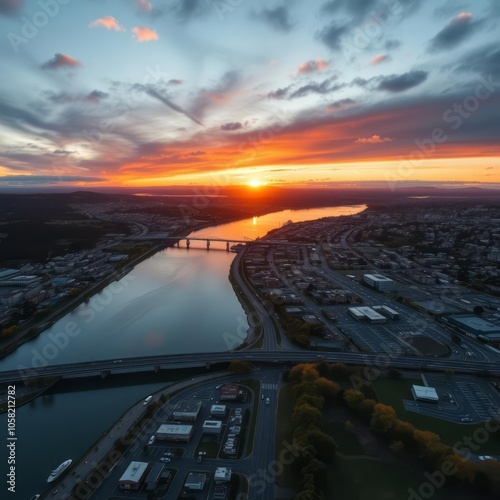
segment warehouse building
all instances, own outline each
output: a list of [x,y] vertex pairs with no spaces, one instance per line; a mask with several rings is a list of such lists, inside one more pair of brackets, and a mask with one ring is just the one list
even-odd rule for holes
[[371,287],[377,290],[385,292],[394,291],[395,289],[395,284],[394,280],[388,278],[382,275],[378,274],[365,274],[363,277],[363,281]]
[[204,434],[220,434],[222,427],[222,422],[220,421],[214,421],[206,420],[203,425],[202,430]]
[[215,472],[214,479],[217,482],[229,482],[231,479],[232,469],[225,467],[217,467]]
[[226,405],[212,405],[211,408],[210,414],[213,416],[224,417],[226,414]]
[[416,401],[429,402],[436,403],[439,401],[439,397],[435,389],[431,387],[414,385],[412,387],[412,392],[413,396]]
[[373,309],[369,307],[349,307],[348,310],[349,314],[359,321],[367,321],[371,323],[387,323],[387,318]]
[[186,490],[195,491],[202,491],[204,488],[207,481],[207,474],[197,473],[190,472],[187,476],[184,486]]
[[198,418],[202,408],[202,401],[180,401],[176,406],[173,411],[173,415],[174,419],[182,421],[196,421]]
[[157,439],[165,441],[185,442],[189,442],[191,440],[193,433],[194,426],[190,425],[161,424],[156,433]]
[[161,462],[156,462],[149,473],[146,479],[146,490],[150,491],[155,490],[157,486],[162,474],[165,464]]
[[147,462],[132,461],[127,468],[119,480],[119,488],[123,490],[138,490],[141,488],[144,481],[146,477],[146,471],[149,465]]

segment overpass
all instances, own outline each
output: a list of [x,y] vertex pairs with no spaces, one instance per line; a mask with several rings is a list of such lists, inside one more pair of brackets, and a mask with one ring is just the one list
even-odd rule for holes
[[234,360],[247,361],[257,364],[270,364],[286,366],[303,362],[337,362],[365,366],[369,369],[378,369],[393,368],[430,371],[442,371],[452,368],[456,373],[475,374],[487,373],[500,376],[500,364],[493,362],[479,362],[419,357],[402,357],[395,355],[367,354],[356,353],[313,351],[254,351],[230,351],[220,352],[147,356],[119,359],[114,359],[39,367],[31,367],[20,365],[17,370],[4,371],[0,372],[0,383],[20,381],[35,377],[59,377],[66,379],[125,374],[143,372],[156,372],[167,369],[209,366],[218,363],[226,363]]

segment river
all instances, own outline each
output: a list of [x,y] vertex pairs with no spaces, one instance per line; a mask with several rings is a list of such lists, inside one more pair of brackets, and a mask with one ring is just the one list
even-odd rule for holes
[[[245,315],[228,280],[229,265],[236,254],[225,252],[225,244],[213,244],[209,252],[202,242],[192,242],[190,249],[170,247],[142,262],[120,281],[109,285],[87,302],[61,319],[37,337],[23,345],[0,361],[0,370],[15,369],[21,365],[56,364],[156,354],[221,351],[229,349],[224,340],[224,332],[236,333],[247,326]],[[98,379],[75,383],[78,390],[74,392],[70,381],[17,410],[17,489],[13,499],[26,499],[43,490],[50,470],[67,458],[76,459],[134,402],[164,385],[152,376],[145,376],[131,385],[126,381],[116,384]],[[351,206],[292,211],[288,210],[204,229],[190,235],[239,239],[259,237],[288,220],[296,222],[330,216],[353,214],[364,210],[366,206]],[[0,473],[6,473],[7,451],[0,458]],[[60,334],[67,329],[71,324],[73,335],[65,342]],[[1,414],[0,429],[7,429],[6,414]]]

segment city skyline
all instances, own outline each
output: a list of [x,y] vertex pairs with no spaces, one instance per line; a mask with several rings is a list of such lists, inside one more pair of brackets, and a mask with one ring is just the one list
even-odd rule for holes
[[267,185],[395,185],[422,184],[500,187],[498,135],[500,126],[498,115],[500,76],[498,47],[494,38],[500,15],[498,3],[490,0],[433,3],[415,0],[379,0],[296,2],[253,2],[226,0],[72,2],[1,0],[0,24],[3,34],[0,51],[6,76],[0,84],[0,188],[18,187],[79,186],[87,187],[211,184],[222,178],[226,184]]

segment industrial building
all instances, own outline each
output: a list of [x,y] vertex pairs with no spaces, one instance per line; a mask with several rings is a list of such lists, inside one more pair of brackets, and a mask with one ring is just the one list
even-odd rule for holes
[[195,473],[192,472],[187,475],[184,486],[187,490],[194,491],[202,491],[204,488],[207,481],[207,474]]
[[204,434],[220,434],[222,427],[222,422],[220,421],[214,421],[206,420],[203,425],[202,430]]
[[365,274],[363,277],[363,281],[368,285],[373,288],[380,291],[387,292],[395,290],[395,284],[394,280],[388,278],[382,275],[378,274]]
[[214,479],[217,482],[229,482],[231,479],[232,469],[225,467],[217,467],[215,472]]
[[487,337],[490,335],[500,334],[500,325],[476,315],[458,315],[449,317],[449,322],[459,327],[466,332],[472,334],[477,337],[482,336]]
[[176,406],[173,411],[173,415],[174,419],[182,421],[196,421],[198,418],[202,408],[202,401],[180,401]]
[[439,401],[439,397],[435,389],[431,387],[414,385],[412,387],[412,392],[413,396],[416,401],[431,402],[435,403]]
[[225,417],[224,416],[226,415],[226,405],[212,405],[211,408],[210,414],[213,416]]
[[193,434],[194,427],[190,425],[161,424],[156,432],[156,436],[158,440],[170,441],[183,442],[189,442]]
[[220,387],[220,400],[223,401],[234,401],[236,400],[238,396],[239,388],[237,384],[226,384]]
[[141,488],[146,476],[146,471],[150,463],[144,462],[132,461],[127,468],[119,480],[119,488],[123,490],[138,490]]
[[369,307],[349,307],[348,310],[349,314],[359,321],[367,321],[371,323],[387,323],[387,318],[373,309]]
[[162,474],[165,464],[161,462],[156,462],[149,473],[146,479],[146,490],[150,491],[155,490],[157,486]]
[[396,311],[388,306],[383,305],[381,306],[373,306],[373,309],[377,312],[393,320],[396,320],[400,318],[400,314]]

